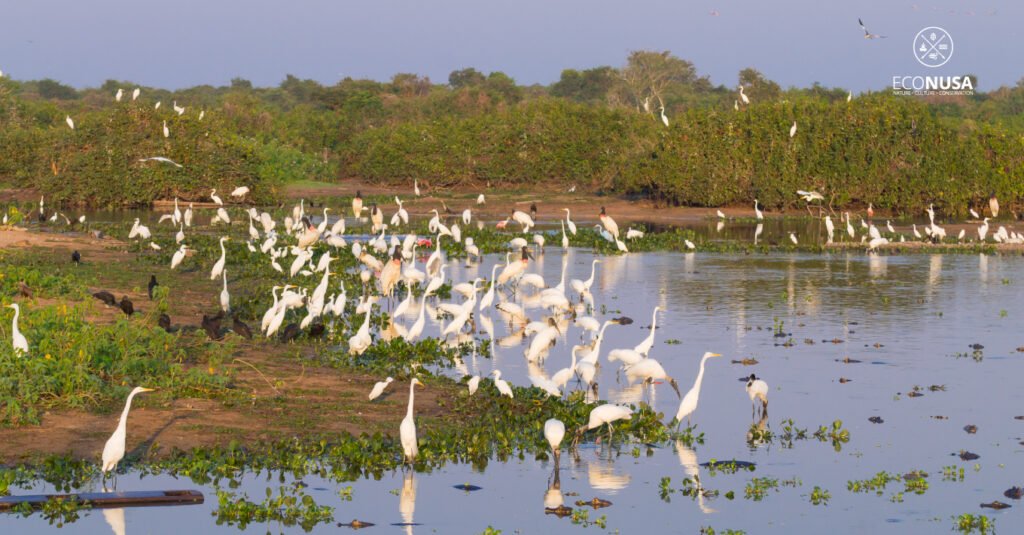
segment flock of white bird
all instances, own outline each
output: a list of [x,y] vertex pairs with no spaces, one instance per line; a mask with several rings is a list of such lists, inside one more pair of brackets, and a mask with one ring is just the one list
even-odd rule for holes
[[[553,396],[562,396],[573,377],[582,388],[595,391],[604,335],[608,326],[626,323],[625,317],[601,321],[588,314],[594,310],[593,286],[599,259],[592,261],[589,278],[566,281],[567,259],[564,255],[560,282],[553,285],[531,270],[532,251],[542,255],[546,236],[535,231],[535,215],[517,209],[495,226],[505,229],[511,221],[532,238],[512,237],[504,262],[492,265],[490,280],[448,281],[441,239],[462,242],[468,254],[479,263],[483,257],[470,236],[463,238],[460,223],[468,227],[475,219],[469,207],[451,222],[434,209],[428,225],[432,238],[398,233],[409,221],[409,215],[398,196],[394,215],[386,226],[381,208],[375,204],[365,206],[358,192],[351,202],[351,214],[357,221],[370,223],[370,237],[363,242],[357,235],[346,235],[346,218],[338,217],[329,227],[328,208],[323,208],[321,223],[314,226],[301,201],[280,224],[268,213],[247,207],[249,251],[265,254],[270,266],[288,279],[272,288],[273,305],[264,312],[260,328],[267,338],[277,334],[289,312],[305,308],[301,330],[323,315],[343,316],[350,301],[342,285],[331,294],[330,263],[344,254],[352,254],[359,262],[364,291],[352,312],[363,317],[360,327],[348,339],[349,354],[362,355],[375,341],[370,328],[374,307],[384,298],[394,307],[388,327],[377,332],[377,340],[399,336],[412,343],[422,337],[428,313],[440,326],[440,338],[450,346],[470,342],[478,324],[494,337],[493,313],[509,324],[525,346],[524,358],[531,367],[530,383]],[[605,356],[607,363],[618,363],[630,383],[654,384],[666,381],[680,395],[677,382],[656,358],[651,357],[660,307],[654,307],[650,334],[633,348],[612,348]],[[158,220],[179,227],[174,239],[180,248],[172,255],[171,270],[180,267],[189,253],[184,230],[193,224],[193,203],[183,211],[176,198],[173,211]],[[134,395],[149,390],[139,387],[130,394],[116,431],[103,451],[103,472],[108,473],[124,455],[127,413]],[[580,329],[583,342],[570,349],[571,363],[547,376],[543,363],[554,346],[567,340],[570,328]],[[696,410],[707,359],[720,356],[711,352],[704,353],[692,388],[682,397],[674,419],[679,424]],[[606,425],[631,417],[631,408],[607,403],[593,408],[589,421],[577,434]],[[408,412],[399,429],[406,460],[413,462],[418,451],[413,411],[413,388],[421,383],[414,378],[410,385]],[[230,295],[227,284],[228,236],[220,237],[220,255],[211,266],[210,280],[222,279],[219,303],[224,311],[230,311]],[[601,208],[597,230],[622,250],[627,250],[616,221]],[[18,327],[20,307],[13,303],[12,344],[16,354],[26,356],[30,351],[27,339]],[[868,218],[859,222],[867,231],[861,238],[870,251],[890,241]],[[746,388],[751,401],[767,409],[767,384],[751,375]],[[232,225],[232,218],[215,189],[209,194],[216,207],[210,224]],[[152,249],[160,249],[148,227],[136,218],[127,238],[148,241]],[[560,222],[563,249],[568,247],[577,229],[568,208]],[[565,429],[559,422],[547,422],[544,432],[556,454]],[[945,230],[935,223],[934,209],[929,206],[924,234],[936,240],[945,237]],[[1024,236],[1001,227],[990,235],[995,242],[1024,243]],[[492,371],[492,383],[501,396],[514,397],[514,391],[497,370]],[[808,203],[822,203],[825,196],[813,191],[797,192]],[[450,281],[454,301],[440,301],[437,290]],[[393,378],[375,384],[369,399],[380,397]],[[978,239],[984,241],[989,235],[989,217],[984,218],[978,228]],[[851,239],[857,235],[848,211],[841,218]],[[471,396],[481,385],[482,377],[473,374],[467,382]],[[416,248],[434,247],[419,269]],[[824,218],[829,243],[837,229],[828,214]],[[243,186],[232,191],[231,196],[242,201],[250,190]],[[993,195],[988,203],[992,217],[998,216],[998,202]],[[312,291],[302,285],[303,279],[321,277]],[[900,241],[906,240],[886,221],[887,233]],[[328,245],[314,263],[315,245],[322,242]],[[398,286],[405,286],[405,298],[395,303]],[[629,228],[625,239],[642,237],[642,233]],[[759,221],[765,217],[755,199],[755,215]],[[403,324],[407,316],[416,316],[410,328]],[[292,256],[287,273],[280,263]],[[924,239],[914,224],[914,238]],[[481,194],[476,203],[487,202]]]
[[[461,241],[470,255],[479,263],[482,256],[469,237],[463,237],[459,225],[470,225],[475,219],[470,208],[446,222],[435,209],[427,227],[435,234],[429,239],[397,232],[408,223],[409,214],[396,197],[397,210],[387,226],[378,205],[365,206],[359,193],[352,200],[352,217],[365,223],[364,212],[369,212],[370,238],[346,234],[345,216],[330,223],[326,207],[319,225],[313,224],[301,201],[280,224],[268,213],[252,208],[243,209],[248,219],[248,250],[266,255],[267,262],[287,280],[272,287],[273,304],[263,314],[260,329],[269,338],[278,332],[290,310],[302,315],[301,329],[323,315],[344,316],[350,302],[342,284],[332,292],[330,264],[344,254],[352,254],[358,261],[364,291],[352,312],[363,317],[359,327],[348,339],[348,353],[362,355],[374,342],[370,319],[382,298],[394,308],[389,325],[377,333],[377,340],[399,336],[412,343],[423,336],[427,315],[441,326],[439,337],[450,346],[471,342],[478,324],[494,338],[493,315],[508,323],[525,346],[524,357],[531,369],[530,383],[553,396],[562,396],[575,376],[580,387],[596,394],[604,331],[610,326],[632,322],[625,317],[600,321],[589,314],[594,308],[593,286],[599,259],[592,262],[588,279],[566,280],[567,256],[563,256],[561,281],[550,285],[539,273],[531,272],[533,253],[543,254],[545,235],[533,232],[530,242],[521,236],[513,236],[503,262],[491,265],[491,280],[448,281],[441,240]],[[630,383],[656,384],[665,381],[680,395],[676,381],[652,355],[660,306],[654,308],[650,333],[634,347],[612,349],[605,355],[608,363],[618,363]],[[192,226],[194,214],[192,202],[183,212],[176,198],[173,211],[158,220],[178,227],[175,239],[179,246],[170,263],[173,270],[184,264],[189,250],[185,229]],[[103,454],[103,472],[108,473],[123,458],[127,416],[134,395],[148,390],[141,387],[131,391],[118,425]],[[571,363],[548,376],[542,369],[551,348],[567,339],[570,328],[579,328],[583,343],[571,347]],[[632,417],[630,407],[606,403],[592,409],[588,423],[576,431],[580,434],[612,423]],[[422,382],[411,380],[408,410],[399,430],[406,461],[413,462],[418,451],[414,418],[414,388]],[[211,265],[210,280],[222,279],[219,303],[224,311],[231,309],[227,280],[229,235],[219,239],[220,255]],[[674,419],[680,422],[695,412],[707,360],[721,355],[704,353],[693,387],[682,398]],[[151,248],[160,249],[149,228],[137,218],[128,233],[129,240],[149,241]],[[498,227],[513,221],[528,235],[536,225],[532,214],[515,209]],[[24,356],[29,354],[28,342],[18,328],[18,305],[14,304],[13,343],[17,353]],[[600,230],[622,245],[618,224],[601,207]],[[217,204],[212,224],[232,225],[233,219],[214,189],[209,196]],[[565,428],[560,423],[547,422],[545,435],[556,452]],[[565,249],[577,229],[567,208],[560,224]],[[514,391],[496,368],[492,373],[492,383],[500,395],[514,397]],[[375,384],[369,396],[371,400],[383,394],[393,378]],[[439,300],[436,291],[450,281],[453,301]],[[470,396],[481,386],[482,378],[476,374],[467,380]],[[417,262],[417,247],[434,247],[424,263]],[[243,186],[231,194],[241,200],[250,192]],[[405,298],[398,302],[395,294],[400,284],[405,286]],[[319,278],[319,283],[310,291],[302,282]],[[287,257],[292,258],[287,272],[280,263]],[[415,315],[412,325],[405,328],[404,319]],[[486,203],[482,194],[476,202]],[[323,241],[328,247],[314,247]]]

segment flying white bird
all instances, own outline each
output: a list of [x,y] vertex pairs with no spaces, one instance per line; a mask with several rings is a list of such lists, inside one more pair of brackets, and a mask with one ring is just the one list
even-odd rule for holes
[[166,163],[173,165],[181,169],[183,166],[165,157],[156,156],[158,157],[151,157],[139,159],[138,161],[142,162],[151,161],[149,160],[156,161]]
[[860,26],[864,32],[864,39],[875,39],[886,38],[886,36],[875,34],[870,33],[860,18],[858,18],[858,22]]

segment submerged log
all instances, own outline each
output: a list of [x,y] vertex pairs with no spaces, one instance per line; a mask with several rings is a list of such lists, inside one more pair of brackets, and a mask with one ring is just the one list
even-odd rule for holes
[[51,500],[75,500],[90,508],[125,507],[179,505],[187,505],[200,504],[204,502],[204,497],[201,492],[194,490],[169,490],[167,491],[136,491],[101,493],[83,493],[40,495],[6,496],[0,497],[0,511],[10,510],[23,503],[27,503],[34,508],[40,508],[47,502]]

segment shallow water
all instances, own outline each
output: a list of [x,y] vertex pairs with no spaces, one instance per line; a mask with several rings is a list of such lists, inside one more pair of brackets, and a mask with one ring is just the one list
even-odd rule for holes
[[[693,383],[701,354],[712,350],[725,356],[708,361],[699,407],[691,420],[705,440],[691,449],[617,444],[618,454],[590,443],[580,448],[578,459],[563,453],[560,480],[566,503],[598,497],[614,502],[611,507],[588,513],[591,520],[605,514],[608,528],[585,528],[543,513],[544,499],[553,464],[530,459],[491,463],[482,474],[465,465],[451,465],[431,473],[386,475],[381,481],[354,481],[352,502],[338,499],[339,485],[308,477],[306,491],[321,504],[335,506],[335,521],[363,520],[377,524],[372,533],[480,533],[488,524],[507,533],[547,533],[565,530],[676,533],[695,533],[702,526],[745,530],[749,533],[839,532],[935,533],[948,531],[960,513],[987,514],[1004,533],[1023,519],[1020,504],[1001,495],[1007,488],[1024,483],[1024,419],[1024,395],[1018,385],[1024,366],[1020,320],[1024,315],[1024,259],[1017,257],[954,255],[868,256],[844,253],[829,255],[779,254],[765,255],[652,253],[602,258],[594,278],[595,315],[599,320],[626,315],[636,322],[608,327],[601,351],[600,397],[625,402],[649,401],[670,420],[680,402],[667,383],[644,389],[628,386],[606,357],[610,349],[632,347],[648,335],[653,306],[663,306],[650,356],[658,359],[686,392]],[[235,532],[237,527],[215,525],[216,493],[212,488],[167,478],[120,476],[119,489],[202,488],[208,499],[203,506],[125,510],[126,533]],[[752,447],[745,438],[753,420],[742,377],[754,372],[770,384],[768,428],[778,434],[789,417],[811,432],[840,418],[851,439],[837,453],[828,441],[800,440],[787,449],[778,442]],[[868,479],[883,470],[900,475],[915,469],[927,471],[930,487],[923,496],[905,492],[902,504],[891,500],[904,486],[891,482],[881,496],[847,491],[847,480]],[[486,374],[498,367],[512,384],[529,385],[524,343],[507,348],[495,343],[493,356],[466,359],[464,372]],[[696,469],[705,488],[720,491],[719,497],[697,500],[675,492],[667,503],[659,498],[659,480],[669,476],[674,489]],[[530,267],[553,286],[561,274],[563,251],[550,247]],[[715,458],[757,462],[757,471],[713,475],[693,464]],[[569,364],[569,349],[582,335],[575,326],[551,351],[543,367],[548,374]],[[0,515],[0,531],[30,533],[54,529],[37,515],[27,519]],[[456,281],[490,276],[492,264],[505,258],[487,257],[481,265],[451,262],[449,272]],[[793,483],[771,491],[759,502],[744,498],[744,486],[754,477],[769,477]],[[63,531],[102,534],[111,529],[103,512],[92,511]],[[567,255],[567,279],[590,277],[591,254],[573,249]],[[266,487],[278,488],[277,478],[249,475],[242,484],[252,500],[262,500]],[[828,506],[813,506],[808,497],[816,485],[832,493]],[[942,481],[942,468],[951,465],[967,469],[963,482]],[[492,310],[495,340],[508,335],[508,325]],[[1016,506],[998,513],[978,506],[997,499]],[[273,525],[250,525],[245,532],[302,531]],[[468,494],[452,487],[467,482],[484,488]],[[951,455],[964,449],[981,457],[968,462]],[[760,361],[755,367],[731,363],[750,356]],[[906,396],[916,385],[924,388],[922,398]],[[317,527],[314,532],[338,531],[334,524]],[[969,423],[979,427],[973,436],[961,429]],[[414,511],[410,520],[411,487],[415,487]],[[868,422],[871,416],[883,417],[882,425]],[[390,524],[412,521],[419,525],[397,527]],[[402,412],[401,402],[384,400]],[[967,346],[984,344],[979,354]],[[773,335],[780,324],[785,337]],[[861,363],[841,363],[846,356]]]

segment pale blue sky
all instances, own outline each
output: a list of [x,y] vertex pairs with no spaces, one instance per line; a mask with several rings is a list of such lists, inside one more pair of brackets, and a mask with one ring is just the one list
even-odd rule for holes
[[[397,72],[416,72],[443,84],[451,70],[472,66],[484,71],[503,70],[522,84],[556,82],[562,69],[622,64],[629,50],[666,49],[692,62],[716,84],[735,85],[737,71],[751,65],[785,86],[805,86],[815,82],[861,90],[887,87],[893,75],[977,74],[983,91],[1024,78],[1023,44],[1018,40],[1024,21],[1024,2],[1004,0],[943,0],[839,2],[832,0],[672,0],[520,0],[512,1],[478,0],[178,0],[174,2],[111,0],[8,0],[3,8],[0,36],[0,70],[19,79],[54,78],[79,87],[96,86],[108,78],[132,80],[147,85],[174,88],[203,84],[222,85],[239,75],[261,86],[277,85],[288,73],[330,84],[345,76],[386,80]],[[916,63],[911,51],[913,37],[923,26],[942,26],[954,36],[955,56],[942,68],[928,70]],[[888,35],[889,39],[866,41],[857,23],[861,16],[873,33]]]

